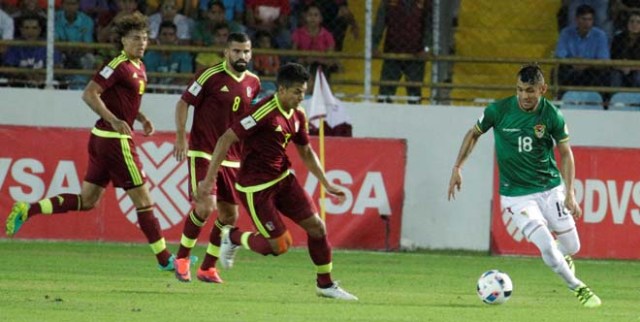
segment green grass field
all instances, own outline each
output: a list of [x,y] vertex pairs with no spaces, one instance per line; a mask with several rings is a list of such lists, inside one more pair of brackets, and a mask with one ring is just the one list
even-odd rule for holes
[[[334,276],[348,290],[360,298],[359,302],[345,302],[317,297],[314,292],[315,272],[305,249],[296,249],[278,258],[261,256],[242,250],[237,255],[235,268],[220,273],[226,283],[220,285],[206,284],[195,280],[190,283],[177,282],[172,273],[158,271],[147,245],[100,243],[41,242],[13,240],[0,240],[0,255],[4,263],[0,267],[0,321],[321,321],[640,321],[640,311],[636,307],[640,294],[640,262],[576,260],[577,274],[603,299],[603,307],[586,310],[539,258],[493,257],[482,254],[445,252],[395,253],[348,251],[334,251]],[[475,294],[476,279],[484,270],[497,268],[509,273],[514,283],[514,293],[510,301],[501,306],[490,306],[482,303]],[[197,246],[193,254],[202,256],[204,249]]]

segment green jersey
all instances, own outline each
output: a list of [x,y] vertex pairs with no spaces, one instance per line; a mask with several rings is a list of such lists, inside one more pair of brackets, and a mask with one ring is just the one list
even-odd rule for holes
[[481,133],[487,132],[490,128],[494,128],[495,147],[500,178],[500,194],[506,196],[520,196],[549,190],[561,184],[562,180],[558,170],[554,154],[554,142],[564,142],[569,140],[568,130],[561,112],[547,99],[541,98],[538,106],[533,112],[526,112],[519,107],[517,96],[512,96],[495,102],[486,107],[482,115],[477,122],[475,129]]

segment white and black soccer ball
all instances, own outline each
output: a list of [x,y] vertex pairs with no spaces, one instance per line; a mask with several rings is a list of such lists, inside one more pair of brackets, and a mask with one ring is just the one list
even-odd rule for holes
[[492,269],[482,274],[478,280],[477,285],[477,294],[484,303],[489,304],[502,304],[509,300],[512,294],[513,286],[511,279],[507,274],[496,269]]

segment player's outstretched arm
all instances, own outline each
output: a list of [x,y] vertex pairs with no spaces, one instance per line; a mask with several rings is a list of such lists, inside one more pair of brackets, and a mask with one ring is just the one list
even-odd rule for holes
[[177,161],[181,161],[186,158],[188,150],[186,130],[186,124],[188,116],[188,104],[184,100],[180,99],[176,104],[175,116],[176,134],[176,142],[175,142],[173,154]]
[[469,156],[482,133],[477,130],[475,126],[467,132],[464,138],[459,151],[454,167],[453,167],[448,189],[448,200],[455,199],[455,195],[456,191],[460,191],[462,184],[462,176],[461,174],[462,166]]

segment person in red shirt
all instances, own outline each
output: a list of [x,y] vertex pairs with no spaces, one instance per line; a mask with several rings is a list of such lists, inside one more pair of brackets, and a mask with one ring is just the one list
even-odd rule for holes
[[276,78],[277,92],[258,103],[255,108],[232,124],[217,142],[213,152],[210,166],[205,177],[198,185],[198,198],[212,207],[216,205],[216,196],[211,193],[216,181],[217,173],[231,146],[237,142],[243,143],[240,169],[235,187],[245,208],[249,213],[257,232],[242,231],[229,225],[221,228],[220,262],[223,268],[231,268],[239,245],[260,254],[277,256],[286,253],[292,244],[292,238],[284,222],[284,215],[306,231],[309,254],[316,268],[316,293],[320,296],[345,300],[358,300],[355,296],[342,289],[331,277],[332,263],[332,250],[328,240],[326,228],[319,216],[312,200],[290,170],[291,163],[286,153],[287,144],[294,142],[299,155],[310,172],[316,176],[329,193],[344,200],[345,194],[339,187],[328,181],[316,154],[310,146],[305,113],[300,104],[303,100],[310,75],[301,64],[289,63],[280,68]]
[[142,58],[148,43],[148,25],[146,17],[139,13],[123,16],[115,22],[115,29],[121,54],[102,67],[93,77],[84,90],[82,98],[85,102],[100,118],[91,131],[88,147],[89,157],[88,167],[80,194],[65,193],[30,204],[23,202],[15,203],[7,219],[6,226],[6,236],[14,236],[27,220],[38,214],[50,215],[72,211],[87,211],[93,209],[103,196],[107,185],[112,182],[114,186],[125,190],[136,208],[138,224],[147,239],[161,270],[173,270],[173,256],[167,249],[160,225],[153,212],[154,206],[133,139],[133,122],[141,122],[145,136],[154,134],[154,124],[140,111],[141,99],[145,89],[147,78]]
[[[174,149],[174,155],[178,161],[188,159],[189,169],[189,196],[195,203],[195,207],[186,217],[180,245],[175,263],[177,280],[187,282],[191,280],[189,255],[196,242],[202,227],[214,209],[201,202],[196,195],[197,182],[205,176],[215,144],[227,128],[242,115],[250,110],[250,105],[260,91],[260,79],[246,69],[252,55],[250,38],[245,33],[231,33],[228,38],[224,52],[225,60],[196,74],[176,105],[176,143]],[[225,225],[234,225],[238,217],[238,205],[234,187],[237,171],[240,166],[240,147],[237,143],[229,149],[218,175],[217,188],[218,204],[218,215],[209,237],[209,243],[203,263],[197,273],[197,278],[203,282],[223,283],[215,268],[219,254],[220,240],[220,228]],[[188,144],[185,126],[187,121],[189,104],[195,108]]]

